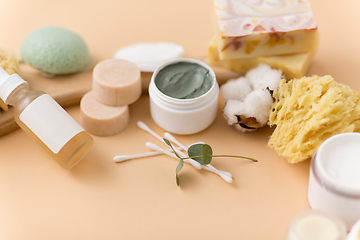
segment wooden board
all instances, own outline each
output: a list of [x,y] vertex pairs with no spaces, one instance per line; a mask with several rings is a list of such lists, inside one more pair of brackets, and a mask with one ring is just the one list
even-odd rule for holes
[[[74,104],[78,104],[85,93],[91,90],[92,76],[92,70],[97,61],[93,59],[88,68],[83,72],[64,76],[47,77],[37,70],[24,63],[20,64],[21,75],[29,84],[31,90],[37,90],[46,92],[54,98],[61,106],[66,107]],[[13,117],[14,112],[14,108],[11,106],[7,112],[1,111],[0,118],[0,136],[16,130],[18,126]],[[228,79],[240,76],[240,74],[226,70],[212,65],[212,67],[217,77],[219,84],[223,83]],[[151,79],[152,73],[150,72],[143,72],[141,73],[143,93],[147,93],[147,89]]]

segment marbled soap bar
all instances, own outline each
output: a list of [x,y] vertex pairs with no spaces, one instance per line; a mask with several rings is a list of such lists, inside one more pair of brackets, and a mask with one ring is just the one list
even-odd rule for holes
[[208,47],[207,59],[209,64],[212,65],[220,66],[226,69],[236,72],[245,73],[251,69],[256,67],[262,63],[266,64],[275,69],[281,69],[286,79],[299,78],[305,76],[309,66],[313,58],[316,48],[311,51],[303,53],[281,55],[267,56],[263,56],[247,58],[231,59],[226,59],[220,60],[219,55],[216,38],[214,37],[211,41]]
[[217,21],[217,36],[220,59],[233,59],[275,55],[299,53],[311,51],[316,43],[318,33],[316,24],[308,0],[213,0],[214,4]]

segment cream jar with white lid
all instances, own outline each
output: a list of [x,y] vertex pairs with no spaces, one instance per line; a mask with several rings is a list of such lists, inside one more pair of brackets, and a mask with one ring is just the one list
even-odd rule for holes
[[288,227],[286,234],[286,240],[345,240],[347,233],[347,228],[344,222],[340,218],[335,215],[328,212],[321,211],[315,210],[306,210],[298,214],[293,218]]
[[347,236],[346,240],[360,240],[360,218],[352,227],[348,235]]
[[[215,74],[209,66],[199,60],[184,58],[171,60],[164,64],[158,67],[152,76],[149,87],[150,107],[151,115],[153,119],[160,127],[169,132],[182,135],[192,134],[200,132],[210,126],[215,119],[217,114],[218,104],[219,86],[216,80]],[[182,99],[170,96],[162,92],[156,83],[158,80],[159,73],[168,66],[175,66],[180,63],[187,63],[200,66],[202,68],[206,69],[209,79],[211,79],[211,85],[207,91],[196,97],[187,99]]]
[[328,211],[333,213],[343,219],[349,230],[360,217],[360,133],[343,133],[331,137],[323,142],[311,160],[308,195],[309,204],[312,209]]

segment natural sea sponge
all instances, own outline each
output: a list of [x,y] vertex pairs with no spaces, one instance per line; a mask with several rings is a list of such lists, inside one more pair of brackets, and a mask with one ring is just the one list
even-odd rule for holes
[[[12,53],[0,48],[0,67],[4,69],[7,73],[11,75],[16,73],[19,74],[20,70],[19,71],[19,66],[18,61],[14,53]],[[6,111],[8,110],[8,106],[0,99],[0,115],[1,113],[1,109],[5,110]]]
[[2,67],[7,73],[11,75],[16,73],[19,74],[20,70],[19,71],[19,66],[18,61],[14,53],[12,53],[0,48],[0,67]]
[[272,93],[275,100],[272,106],[269,121],[270,126],[277,125],[268,142],[268,146],[273,149],[281,156],[287,159],[289,163],[297,163],[309,159],[316,151],[322,142],[334,135],[346,132],[358,132],[360,129],[360,94],[347,86],[336,82],[330,75],[322,77],[317,76],[294,79],[288,82],[282,80],[278,89]]
[[85,69],[90,60],[90,55],[86,44],[79,35],[69,30],[57,27],[44,27],[31,32],[24,40],[20,48],[20,56],[24,61],[33,67],[45,73],[57,75],[69,74],[79,72]]

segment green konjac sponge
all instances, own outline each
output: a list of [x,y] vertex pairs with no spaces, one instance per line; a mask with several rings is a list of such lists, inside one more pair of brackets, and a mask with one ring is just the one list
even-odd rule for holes
[[73,32],[59,27],[44,27],[31,32],[24,40],[20,48],[20,55],[23,60],[24,61],[33,67],[45,73],[57,75],[69,74],[79,72],[85,69],[90,60],[90,55],[86,44],[80,36]]

